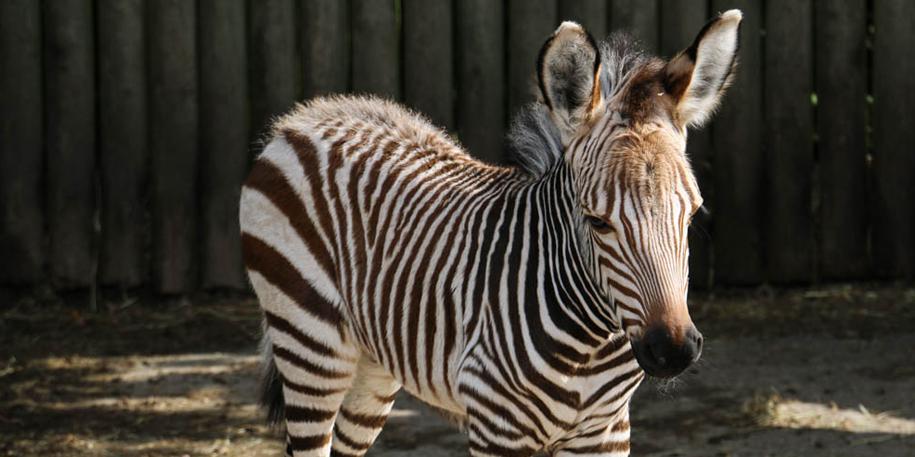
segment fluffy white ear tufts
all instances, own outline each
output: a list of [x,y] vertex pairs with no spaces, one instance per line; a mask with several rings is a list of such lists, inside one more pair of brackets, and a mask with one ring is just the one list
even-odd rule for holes
[[714,112],[733,77],[737,61],[737,54],[739,46],[739,29],[743,14],[737,9],[724,12],[706,24],[695,39],[692,45],[675,56],[667,65],[665,79],[665,89],[677,102],[677,116],[684,126],[701,126]]
[[554,122],[562,136],[563,144],[567,145],[576,132],[587,122],[589,118],[602,104],[598,75],[600,70],[600,55],[595,41],[578,23],[564,21],[542,47],[537,62],[538,81],[544,102],[549,108]]

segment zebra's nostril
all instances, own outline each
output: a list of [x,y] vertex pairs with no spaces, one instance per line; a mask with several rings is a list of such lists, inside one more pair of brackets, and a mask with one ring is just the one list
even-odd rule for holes
[[692,327],[686,332],[687,342],[685,346],[685,349],[693,362],[698,359],[701,353],[703,345],[703,338],[696,328]]

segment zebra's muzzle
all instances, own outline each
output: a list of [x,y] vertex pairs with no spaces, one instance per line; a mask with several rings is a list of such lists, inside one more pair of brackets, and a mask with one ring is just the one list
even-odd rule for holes
[[662,378],[671,378],[681,373],[700,358],[703,341],[702,336],[694,326],[690,326],[690,328],[684,332],[682,341],[676,342],[666,327],[655,327],[648,330],[640,340],[631,340],[631,345],[637,361],[646,373],[652,376]]

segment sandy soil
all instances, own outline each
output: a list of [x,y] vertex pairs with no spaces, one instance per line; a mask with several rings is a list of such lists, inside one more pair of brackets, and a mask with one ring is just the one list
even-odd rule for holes
[[[254,404],[257,364],[254,349],[259,327],[257,306],[248,298],[204,297],[170,303],[119,296],[100,300],[100,311],[89,313],[85,297],[54,297],[48,294],[28,297],[0,297],[0,456],[274,456],[280,454],[280,436],[263,425],[261,413]],[[694,299],[693,314],[708,343],[701,362],[672,383],[646,382],[632,402],[633,456],[915,456],[915,291],[888,287],[838,286],[814,290],[732,292]],[[449,425],[408,396],[403,396],[370,456],[466,456],[466,440]]]

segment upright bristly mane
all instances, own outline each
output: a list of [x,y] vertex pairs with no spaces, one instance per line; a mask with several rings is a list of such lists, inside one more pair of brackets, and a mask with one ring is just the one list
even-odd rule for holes
[[[532,102],[521,109],[513,118],[508,135],[509,143],[508,160],[534,177],[544,176],[562,156],[563,147],[559,130],[552,121],[547,105],[538,96],[538,101]],[[651,56],[643,52],[629,35],[621,32],[616,32],[599,44],[602,64],[600,78],[602,95],[606,101],[616,96],[627,80],[636,70],[650,61]]]

